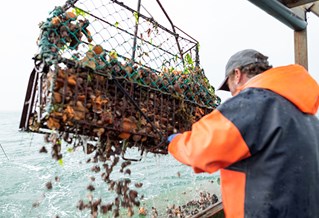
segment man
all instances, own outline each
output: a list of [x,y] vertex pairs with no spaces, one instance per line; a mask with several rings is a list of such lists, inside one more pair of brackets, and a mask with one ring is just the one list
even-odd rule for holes
[[312,218],[319,217],[319,122],[315,115],[319,104],[319,87],[317,83],[301,65],[291,65],[273,68],[268,64],[267,57],[255,50],[247,49],[234,54],[229,60],[226,66],[226,77],[220,89],[230,91],[233,97],[222,104],[214,111],[193,124],[191,131],[173,135],[169,137],[170,144],[168,150],[177,160],[192,167],[196,173],[205,172],[212,173],[220,169],[222,197],[226,218],[250,218],[265,217],[269,218],[284,217],[291,218],[295,217]]

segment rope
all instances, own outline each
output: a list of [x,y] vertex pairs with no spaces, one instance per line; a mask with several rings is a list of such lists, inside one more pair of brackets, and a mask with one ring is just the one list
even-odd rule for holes
[[1,144],[0,145],[0,146],[3,152],[7,159],[8,161],[9,159],[6,153]]

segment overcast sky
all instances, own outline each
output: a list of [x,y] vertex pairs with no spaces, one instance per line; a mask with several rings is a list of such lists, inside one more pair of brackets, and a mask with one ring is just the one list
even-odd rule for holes
[[[210,82],[217,89],[224,77],[224,67],[229,57],[234,53],[242,49],[251,48],[258,50],[268,56],[270,62],[274,67],[294,63],[294,45],[293,30],[289,28],[254,5],[246,0],[230,0],[226,1],[208,0],[160,0],[174,24],[200,42],[200,55],[201,65]],[[1,102],[0,111],[21,111],[30,74],[33,68],[32,58],[37,51],[36,40],[39,35],[38,23],[46,19],[55,6],[62,5],[66,0],[29,0],[27,1],[5,1],[3,9],[0,15],[2,26],[0,37],[1,45],[0,59],[1,69],[0,90]],[[319,82],[319,18],[308,12],[308,49],[309,73]],[[158,7],[156,0],[142,0],[147,7]],[[218,95],[225,99],[230,96],[219,90]]]

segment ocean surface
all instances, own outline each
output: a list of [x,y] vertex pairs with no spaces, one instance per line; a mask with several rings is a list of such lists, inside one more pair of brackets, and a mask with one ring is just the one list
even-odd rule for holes
[[[87,189],[88,183],[95,185],[94,198],[102,197],[102,202],[107,202],[114,199],[114,194],[110,191],[105,183],[98,179],[100,175],[90,171],[93,165],[86,163],[88,156],[80,150],[69,152],[63,146],[63,165],[51,158],[50,153],[39,153],[40,148],[46,144],[42,134],[20,132],[18,128],[20,120],[21,112],[0,112],[0,203],[0,218],[43,217],[90,217],[90,211],[86,210],[80,211],[76,206],[79,200],[88,198],[89,191]],[[145,196],[140,205],[151,211],[152,206],[158,209],[159,217],[166,217],[165,209],[170,205],[182,205],[193,199],[198,199],[200,191],[208,191],[220,197],[218,173],[212,174],[194,174],[191,168],[181,164],[169,155],[155,155],[150,153],[143,156],[142,160],[138,162],[132,162],[130,178],[132,182],[142,182],[143,186],[137,190],[140,196]],[[124,175],[113,170],[112,177],[116,179]],[[138,153],[133,150],[128,153],[133,157],[138,157]],[[45,185],[49,180],[52,184],[52,189],[48,190]],[[97,178],[93,183],[89,178],[93,176]],[[98,217],[112,217],[111,213]],[[120,217],[127,217],[124,212]],[[60,178],[57,182],[54,177]],[[50,150],[50,144],[46,147]],[[137,214],[132,217],[139,217]]]

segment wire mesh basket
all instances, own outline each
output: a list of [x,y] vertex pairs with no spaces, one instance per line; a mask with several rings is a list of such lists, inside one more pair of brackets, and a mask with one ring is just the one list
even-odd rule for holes
[[143,151],[166,154],[167,150],[166,140],[169,135],[176,132],[182,132],[190,129],[193,123],[216,108],[221,103],[200,66],[198,53],[199,43],[174,25],[158,0],[156,1],[165,16],[169,20],[171,27],[167,28],[160,24],[151,16],[144,15],[142,9],[146,10],[142,3],[138,0],[136,10],[122,2],[115,0],[103,0],[99,1],[83,0],[68,0],[63,6],[54,8],[48,19],[40,24],[41,33],[37,41],[39,49],[38,54],[34,57],[35,67],[31,74],[20,124],[20,130],[42,133],[54,131],[64,135],[68,135],[66,141],[70,141],[72,137],[86,136],[91,140],[104,145],[103,150],[111,152],[110,146],[120,147],[122,152],[127,148],[135,147]]

